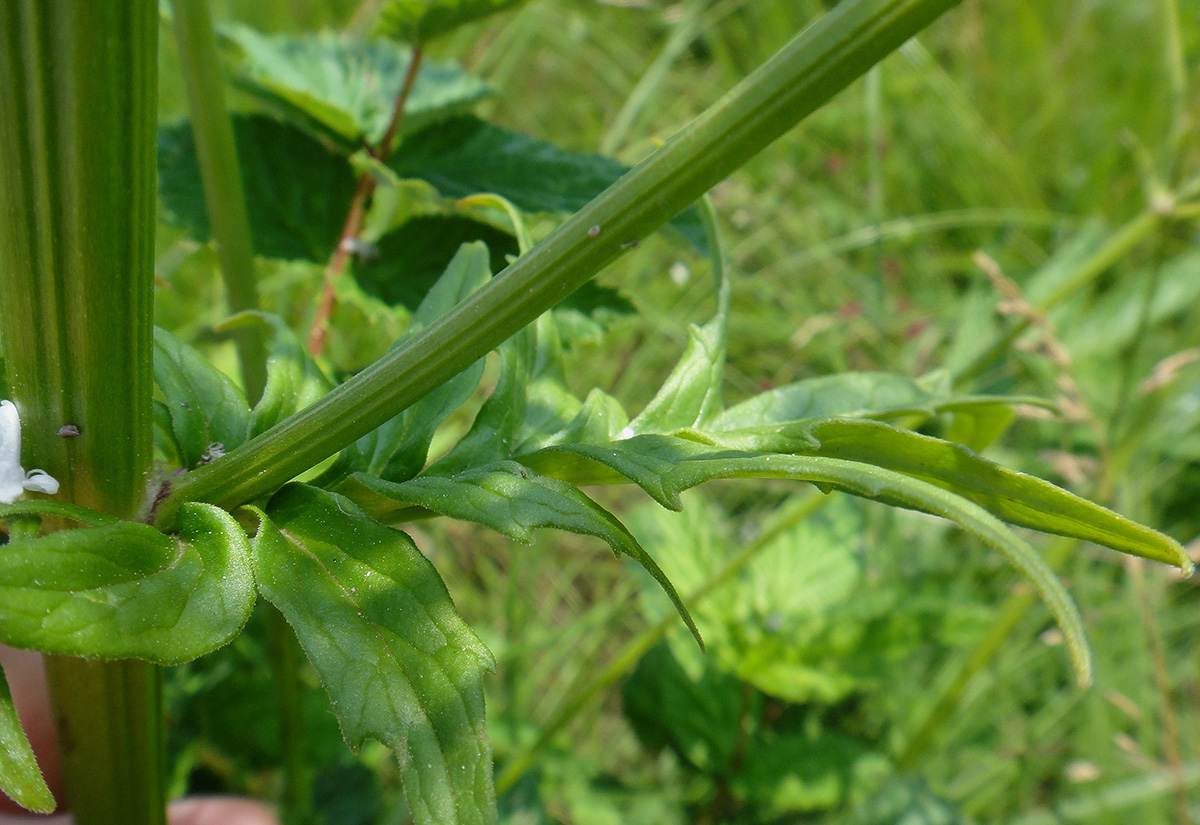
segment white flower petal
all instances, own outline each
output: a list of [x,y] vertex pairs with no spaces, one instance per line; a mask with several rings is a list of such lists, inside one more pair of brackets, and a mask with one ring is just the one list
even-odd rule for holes
[[19,466],[21,445],[19,412],[16,407],[11,401],[3,400],[0,404],[0,467],[6,467],[12,465]]
[[33,470],[27,475],[20,464],[20,454],[21,444],[19,411],[11,401],[3,400],[0,404],[0,503],[11,504],[27,490],[53,495],[59,491],[59,482],[44,471],[39,469]]
[[58,481],[43,470],[35,469],[30,471],[25,479],[23,480],[22,485],[25,490],[39,492],[50,495],[56,495],[60,486]]

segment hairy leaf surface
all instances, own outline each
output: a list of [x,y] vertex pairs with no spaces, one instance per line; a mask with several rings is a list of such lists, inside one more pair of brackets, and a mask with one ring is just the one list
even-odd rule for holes
[[157,326],[154,330],[154,379],[163,396],[170,427],[168,435],[184,468],[193,469],[202,459],[214,457],[209,447],[223,452],[237,447],[245,440],[250,413],[245,397],[232,379],[214,367],[201,354]]
[[375,522],[344,497],[301,484],[289,484],[272,498],[252,545],[259,590],[284,613],[325,685],[347,742],[356,749],[374,738],[395,750],[413,818],[423,825],[465,825],[495,821],[495,808],[490,747],[485,733],[482,674],[494,666],[492,657],[459,616],[437,572],[406,535]]
[[180,664],[220,647],[239,633],[249,617],[255,598],[246,537],[233,519],[221,509],[205,504],[189,503],[180,508],[179,536],[168,536],[145,524],[104,520],[95,526],[56,532],[42,538],[11,542],[0,555],[0,639],[9,644],[57,654],[101,658],[139,658],[162,664]]
[[20,723],[5,674],[0,669],[0,791],[21,806],[35,813],[48,814],[55,810],[56,803],[43,777],[30,744]]

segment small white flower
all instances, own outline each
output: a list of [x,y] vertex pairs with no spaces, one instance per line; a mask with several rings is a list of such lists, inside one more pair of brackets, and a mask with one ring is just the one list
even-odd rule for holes
[[34,469],[26,473],[20,465],[20,455],[21,445],[19,413],[15,405],[6,399],[0,402],[0,503],[11,504],[25,491],[34,491],[52,495],[58,492],[59,482],[42,470]]

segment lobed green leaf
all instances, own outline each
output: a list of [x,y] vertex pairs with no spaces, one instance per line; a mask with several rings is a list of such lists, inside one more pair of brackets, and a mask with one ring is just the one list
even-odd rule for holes
[[0,555],[0,640],[7,644],[64,655],[109,659],[138,658],[162,664],[180,664],[216,649],[237,635],[247,620],[255,600],[247,540],[237,523],[223,510],[208,504],[189,503],[180,509],[179,536],[168,536],[145,524],[99,520],[97,526],[56,532],[43,537],[9,543]]
[[346,498],[305,485],[288,484],[271,499],[252,546],[259,591],[279,608],[292,626],[327,690],[347,743],[357,750],[370,737],[395,750],[412,816],[420,825],[472,825],[496,821],[490,747],[485,733],[482,673],[494,667],[491,655],[460,618],[437,572],[406,535],[377,523]]
[[380,11],[377,32],[383,36],[410,43],[423,43],[466,24],[520,5],[525,0],[387,0]]
[[57,807],[56,802],[47,785],[38,766],[35,756],[18,718],[9,686],[4,673],[0,669],[0,791],[22,807],[35,813],[46,814],[52,813]]
[[[243,91],[296,124],[352,150],[365,143],[376,146],[383,137],[392,118],[396,98],[413,55],[408,47],[382,40],[361,41],[330,33],[301,35],[266,35],[242,24],[223,28],[224,39],[238,48],[239,58],[235,66],[234,83]],[[487,84],[453,64],[424,60],[409,95],[400,126],[401,132],[413,132],[467,109],[492,93]]]

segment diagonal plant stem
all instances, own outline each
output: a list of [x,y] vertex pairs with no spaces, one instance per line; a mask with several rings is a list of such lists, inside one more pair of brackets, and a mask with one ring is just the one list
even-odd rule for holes
[[384,423],[480,358],[578,288],[626,250],[631,242],[647,236],[960,0],[847,0],[795,37],[764,64],[658,150],[450,313],[309,407],[221,458],[182,477],[156,514],[159,527],[173,527],[180,503],[200,499],[231,508],[260,497]]
[[[360,174],[342,231],[326,271],[316,312],[309,331],[308,347],[313,356],[320,356],[324,349],[328,324],[336,302],[335,283],[344,273],[352,255],[353,244],[361,230],[368,202],[376,187],[376,179],[368,170]],[[413,46],[401,89],[397,95],[387,130],[377,146],[368,151],[379,162],[385,162],[393,150],[395,137],[404,115],[408,101],[422,62],[424,53],[423,45],[418,43]]]

